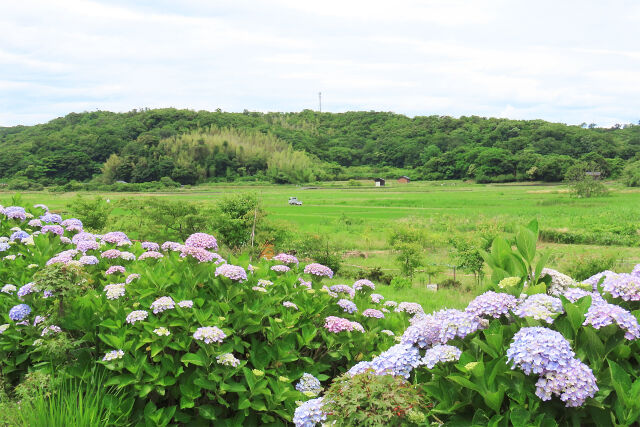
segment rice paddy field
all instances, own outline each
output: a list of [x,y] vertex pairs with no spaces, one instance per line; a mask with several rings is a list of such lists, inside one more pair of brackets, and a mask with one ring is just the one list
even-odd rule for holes
[[[379,291],[386,297],[421,302],[427,310],[442,307],[463,307],[478,291],[472,275],[457,270],[455,278],[463,282],[463,289],[430,291],[425,286],[428,282],[453,277],[450,237],[472,237],[484,232],[510,235],[516,227],[536,218],[542,230],[549,230],[561,235],[591,235],[594,244],[567,244],[540,240],[539,249],[552,253],[548,267],[566,271],[578,258],[599,256],[615,257],[619,271],[627,271],[640,261],[640,248],[636,242],[640,227],[640,191],[611,185],[609,196],[584,199],[573,197],[565,185],[480,185],[457,182],[413,182],[409,184],[394,183],[377,189],[368,181],[354,183],[333,183],[316,186],[234,185],[207,185],[164,193],[106,193],[98,195],[113,202],[128,197],[162,197],[212,205],[227,194],[238,192],[252,192],[258,194],[269,218],[289,225],[291,230],[328,236],[343,249],[345,270],[378,267],[391,274],[398,274],[398,268],[388,242],[389,235],[395,226],[410,226],[423,230],[427,237],[424,252],[424,263],[438,266],[441,272],[434,278],[419,272],[414,278],[413,288],[400,291],[383,285]],[[25,192],[21,194],[25,203],[45,203],[54,211],[64,213],[76,193]],[[7,205],[13,193],[1,192],[0,203]],[[296,197],[303,202],[303,206],[289,206],[288,197]],[[334,282],[346,281],[338,276]],[[90,197],[96,194],[81,193]]]

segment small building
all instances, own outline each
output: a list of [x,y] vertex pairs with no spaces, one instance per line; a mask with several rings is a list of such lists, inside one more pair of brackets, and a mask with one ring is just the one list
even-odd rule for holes
[[406,176],[402,176],[397,180],[399,184],[400,183],[406,184],[410,182],[410,178]]
[[596,179],[600,179],[601,175],[601,172],[597,171],[588,171],[584,173],[588,176],[594,177],[592,178]]
[[375,178],[374,180],[376,188],[377,187],[385,186],[385,180],[381,178]]

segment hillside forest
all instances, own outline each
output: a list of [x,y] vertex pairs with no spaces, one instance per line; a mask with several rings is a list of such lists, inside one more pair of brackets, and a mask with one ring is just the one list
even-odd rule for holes
[[321,113],[307,110],[297,113],[235,113],[170,109],[136,110],[124,113],[101,111],[69,114],[44,124],[29,126],[0,127],[0,182],[7,184],[62,185],[71,182],[97,182],[108,184],[119,181],[138,183],[161,181],[190,185],[206,182],[233,181],[267,181],[277,183],[300,183],[327,180],[365,179],[375,177],[388,178],[407,175],[416,180],[471,179],[479,183],[521,181],[562,181],[570,167],[581,164],[585,170],[599,171],[604,178],[622,178],[630,185],[640,185],[640,125],[627,124],[606,128],[586,124],[575,126],[536,120],[516,120],[476,117],[419,116],[413,117],[384,112]]

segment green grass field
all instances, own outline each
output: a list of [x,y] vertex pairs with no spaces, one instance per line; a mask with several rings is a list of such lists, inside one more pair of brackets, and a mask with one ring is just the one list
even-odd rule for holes
[[[289,224],[292,230],[329,236],[347,252],[358,252],[357,256],[345,257],[346,268],[379,267],[393,273],[397,269],[388,245],[388,236],[393,227],[402,222],[416,226],[425,231],[429,242],[425,250],[426,262],[442,265],[444,270],[439,277],[452,277],[453,271],[445,266],[451,263],[448,240],[451,236],[472,236],[480,229],[488,227],[508,235],[519,225],[537,217],[541,228],[580,233],[585,232],[607,233],[614,236],[618,233],[637,233],[640,226],[640,191],[614,187],[608,197],[581,199],[572,197],[564,185],[478,185],[453,182],[395,184],[377,189],[369,182],[362,182],[363,186],[350,186],[340,183],[315,187],[274,186],[209,185],[165,193],[108,193],[99,195],[114,201],[129,197],[161,197],[209,204],[233,192],[254,192],[258,194],[269,217]],[[552,252],[549,267],[564,270],[579,257],[596,255],[613,256],[618,260],[620,271],[630,270],[640,259],[640,247],[561,244],[540,242],[540,249]],[[413,289],[401,292],[382,286],[381,291],[387,298],[415,300],[428,307],[461,307],[474,295],[473,276],[457,271],[457,278],[462,280],[466,290],[430,292],[425,289],[426,278],[423,273],[416,276]],[[67,205],[77,194],[71,193],[26,192],[21,195],[26,203],[45,203],[54,211],[65,211]],[[288,206],[287,199],[292,195],[303,201],[303,206]],[[8,205],[12,193],[0,193],[0,204]],[[334,282],[345,281],[338,277]]]

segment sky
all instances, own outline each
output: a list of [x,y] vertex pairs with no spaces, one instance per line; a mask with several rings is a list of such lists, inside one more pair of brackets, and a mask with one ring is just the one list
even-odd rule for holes
[[37,124],[74,112],[105,110],[124,112],[132,109],[169,107],[229,111],[298,111],[318,108],[318,92],[322,92],[322,111],[339,112],[359,110],[390,111],[410,115],[486,116],[519,119],[540,119],[571,124],[592,123],[605,127],[618,123],[638,123],[640,112],[640,1],[623,1],[417,0],[264,0],[260,1],[238,0],[23,0],[0,2],[0,126]]

